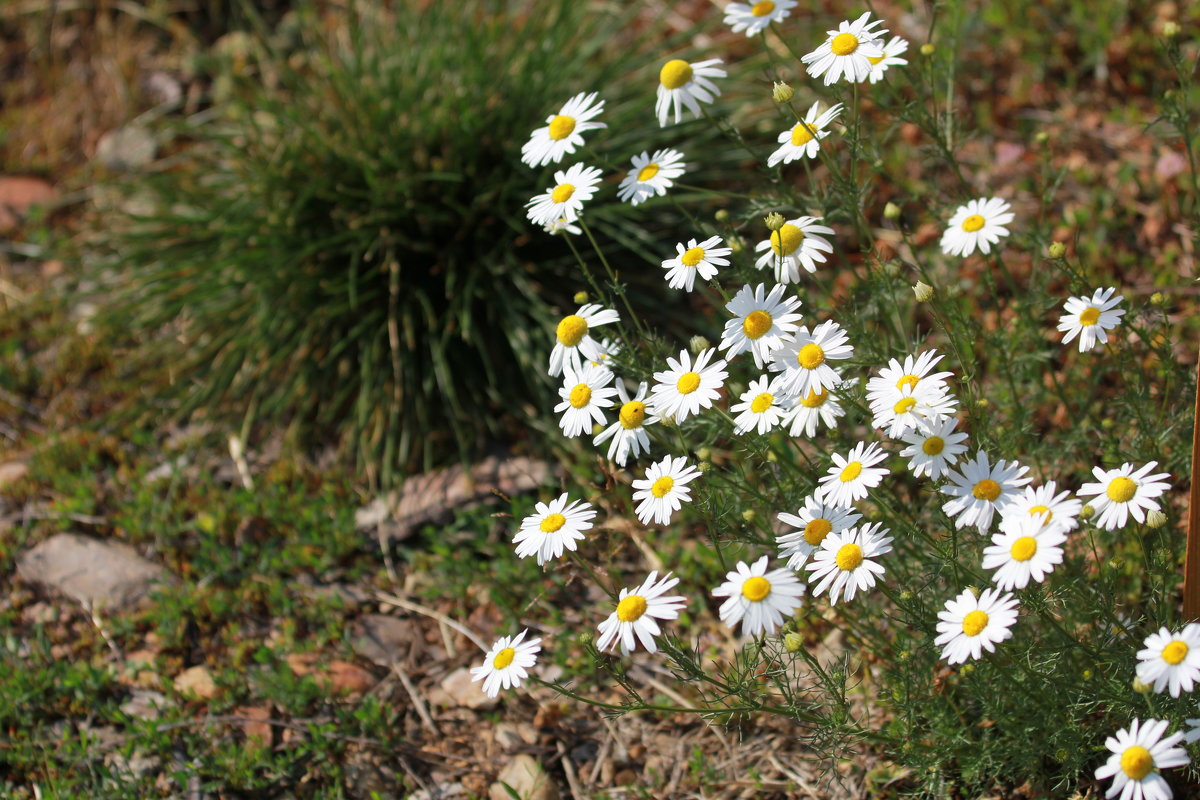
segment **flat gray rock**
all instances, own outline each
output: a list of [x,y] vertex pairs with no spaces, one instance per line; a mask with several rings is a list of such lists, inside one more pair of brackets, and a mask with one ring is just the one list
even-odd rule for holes
[[131,604],[144,595],[155,583],[166,579],[167,573],[164,568],[141,557],[133,548],[118,542],[104,541],[76,534],[63,533],[54,536],[22,555],[17,564],[17,575],[24,580],[63,593],[82,603],[112,610]]

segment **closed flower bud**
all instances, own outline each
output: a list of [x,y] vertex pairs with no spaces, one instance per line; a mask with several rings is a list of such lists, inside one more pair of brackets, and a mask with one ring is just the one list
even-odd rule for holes
[[574,294],[573,299],[574,303],[581,305],[586,303],[588,299],[588,294],[584,291],[580,291]]
[[1162,527],[1167,523],[1168,519],[1165,513],[1158,509],[1154,509],[1147,512],[1145,523],[1148,528],[1155,529]]
[[785,649],[790,653],[795,653],[802,649],[804,645],[804,639],[802,635],[793,632],[785,635],[783,641]]
[[899,218],[901,214],[901,208],[892,202],[888,202],[885,206],[883,214],[885,219],[894,220]]
[[1158,307],[1165,305],[1166,299],[1164,295],[1160,292],[1155,292],[1149,298],[1151,305]]
[[729,221],[730,215],[727,209],[718,209],[714,215],[715,220],[723,223]]
[[1050,258],[1059,259],[1065,255],[1066,251],[1066,245],[1061,242],[1052,242],[1048,248],[1048,254]]
[[772,231],[777,231],[781,229],[786,222],[786,218],[777,212],[773,212],[764,217],[764,222],[767,228]]
[[773,86],[772,97],[776,103],[785,103],[791,100],[794,95],[794,91],[787,83],[781,82],[775,82]]
[[933,287],[919,280],[912,288],[917,302],[927,302],[934,297],[935,291]]
[[697,335],[690,338],[688,348],[693,355],[697,355],[701,352],[709,348],[711,344],[708,339],[701,335]]
[[725,241],[733,254],[741,253],[744,249],[744,245],[739,237],[732,236]]
[[593,635],[591,631],[584,631],[578,635],[578,640],[581,645],[586,647],[592,644],[593,640]]
[[697,458],[703,461],[710,460],[712,456],[712,449],[706,446],[698,449],[696,453]]
[[713,464],[709,461],[703,460],[697,463],[697,469],[702,473],[706,473],[711,471]]
[[990,404],[987,398],[978,398],[977,405],[980,409],[984,409],[989,408]]
[[968,675],[973,672],[975,668],[973,664],[967,663],[962,666],[960,670],[960,674],[964,675]]
[[902,602],[911,602],[915,597],[915,593],[911,590],[906,589],[900,593],[899,598]]
[[931,43],[926,43],[921,46],[920,51],[921,55],[926,56],[932,55],[935,51],[935,46]]
[[978,598],[981,593],[981,589],[978,587],[973,585],[969,585],[965,588],[975,597]]
[[1179,35],[1181,29],[1178,23],[1172,20],[1164,22],[1162,30],[1162,35],[1166,38],[1170,39]]
[[1044,144],[1049,138],[1049,134],[1046,130],[1038,131],[1034,138],[1036,143],[1040,144]]
[[889,260],[883,264],[882,270],[887,277],[896,277],[900,271],[900,267],[897,262]]
[[1094,508],[1089,504],[1085,504],[1080,511],[1078,516],[1078,518],[1085,521],[1090,519],[1094,516],[1095,512]]
[[756,512],[752,509],[746,509],[740,514],[744,522],[751,523],[756,519]]
[[1142,694],[1149,694],[1152,690],[1152,685],[1144,682],[1135,677],[1132,682],[1131,687],[1135,693]]

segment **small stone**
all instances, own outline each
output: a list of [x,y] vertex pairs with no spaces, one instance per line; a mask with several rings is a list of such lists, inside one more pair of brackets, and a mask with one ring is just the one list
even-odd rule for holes
[[211,700],[218,694],[219,690],[209,671],[202,664],[190,668],[176,676],[173,683],[176,690],[181,694],[202,700]]
[[36,206],[44,205],[54,200],[57,194],[53,186],[44,180],[37,177],[0,175],[0,234],[10,234],[19,228],[30,209]]
[[525,724],[498,723],[493,730],[493,740],[502,750],[510,751],[538,743],[538,733],[535,727]]
[[133,171],[145,166],[153,161],[157,154],[157,142],[152,132],[144,127],[132,125],[110,131],[101,136],[96,146],[96,157],[105,168],[115,172],[124,172]]
[[468,796],[468,791],[462,782],[448,782],[435,784],[428,789],[423,789],[409,795],[409,800],[452,800],[456,798],[464,798]]
[[519,800],[559,800],[560,794],[556,786],[539,762],[528,755],[522,754],[516,756],[500,773],[496,782],[489,789],[489,800],[512,800],[514,793]]
[[376,685],[377,681],[372,673],[354,664],[339,660],[329,662],[328,669],[328,684],[334,692],[350,695],[360,695],[368,691]]
[[0,463],[0,487],[12,484],[24,478],[28,473],[28,468],[26,463],[22,461],[10,461],[8,462]]
[[351,645],[358,654],[375,663],[389,667],[394,663],[405,659],[414,647],[423,648],[424,640],[419,624],[413,620],[383,615],[365,615],[350,627],[350,637]]
[[469,669],[464,667],[450,673],[440,683],[438,689],[430,693],[430,701],[442,706],[452,706],[473,709],[490,709],[499,704],[499,697],[492,698],[482,691],[482,681],[473,681]]
[[145,720],[151,720],[159,718],[162,709],[166,707],[169,703],[165,695],[160,692],[148,689],[134,689],[131,693],[129,698],[120,705],[119,710],[128,717]]
[[21,556],[17,566],[17,573],[24,580],[66,594],[82,604],[112,609],[129,605],[147,593],[154,584],[166,579],[167,573],[163,568],[141,557],[134,549],[122,543],[65,533],[52,537]]

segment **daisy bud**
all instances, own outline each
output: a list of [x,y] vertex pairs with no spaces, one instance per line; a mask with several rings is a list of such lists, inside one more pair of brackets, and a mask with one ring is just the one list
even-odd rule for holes
[[699,460],[704,461],[710,460],[712,456],[711,448],[707,447],[701,447],[696,451],[696,455]]
[[580,291],[574,294],[573,300],[575,304],[581,305],[587,303],[588,297],[588,293],[584,291]]
[[1086,681],[1090,681],[1093,677],[1094,673],[1091,669],[1086,669],[1081,671],[1081,678]]
[[1089,504],[1085,504],[1080,511],[1078,515],[1078,518],[1085,521],[1093,517],[1095,513],[1094,508]]
[[968,585],[965,590],[968,591],[977,598],[981,595],[981,590],[979,587],[972,585]]
[[885,219],[894,220],[899,218],[901,213],[900,207],[889,201],[885,206],[883,214]]
[[990,404],[987,398],[979,398],[977,401],[977,405],[980,409],[984,409],[989,408]]
[[887,277],[895,277],[899,274],[900,268],[898,263],[893,261],[889,261],[883,264],[883,270],[882,270]]
[[1131,687],[1135,693],[1142,694],[1149,694],[1152,690],[1152,685],[1144,682],[1135,676],[1132,682]]
[[962,666],[960,670],[960,674],[964,675],[969,675],[975,669],[973,664],[967,663]]
[[697,335],[690,338],[688,348],[693,355],[697,355],[707,349],[711,347],[711,343],[703,336]]
[[1106,418],[1101,421],[1101,425],[1100,425],[1103,430],[1112,430],[1115,426],[1115,422],[1110,418]]
[[794,95],[794,91],[788,84],[781,82],[775,82],[772,91],[772,97],[776,103],[785,103],[790,101]]
[[714,215],[715,220],[723,223],[729,221],[730,215],[727,209],[718,209]]
[[748,523],[753,523],[756,517],[756,512],[752,509],[747,509],[742,512],[741,516],[743,520]]
[[766,457],[766,461],[770,463],[777,463],[778,457],[774,451],[767,451]]
[[1124,564],[1124,560],[1119,556],[1114,556],[1108,561],[1108,565],[1111,569],[1115,570],[1119,570]]
[[701,461],[697,464],[697,468],[701,473],[705,473],[711,471],[712,467],[712,462],[704,460],[706,461]]
[[797,633],[787,633],[784,638],[784,646],[788,653],[794,653],[800,651],[804,645],[804,640],[803,636]]
[[912,656],[910,651],[906,650],[901,650],[897,655],[897,661],[901,663],[909,662]]
[[919,281],[911,287],[918,302],[927,302],[933,298],[935,294],[934,288],[922,281]]
[[781,214],[777,212],[772,212],[764,218],[764,223],[768,229],[774,232],[780,230],[786,222],[786,218]]
[[726,242],[732,253],[736,254],[741,252],[745,249],[741,239],[735,236],[731,236]]
[[1049,131],[1042,130],[1035,134],[1035,142],[1039,144],[1043,144],[1049,140]]
[[1166,524],[1168,520],[1166,515],[1160,509],[1155,509],[1147,512],[1145,525],[1149,528],[1156,529],[1161,527]]
[[910,602],[914,599],[915,595],[914,591],[909,590],[905,590],[900,593],[899,598],[903,602]]
[[1160,292],[1154,292],[1149,299],[1151,305],[1158,307],[1165,305],[1166,300],[1164,295]]
[[1176,37],[1180,32],[1180,27],[1178,23],[1172,20],[1171,21],[1167,21],[1163,24],[1162,33],[1163,36],[1168,39]]
[[592,644],[593,640],[593,635],[591,631],[585,631],[579,634],[578,639],[579,643],[583,646],[586,647]]
[[927,43],[922,45],[920,49],[920,53],[924,56],[931,56],[935,51],[935,46],[931,43]]
[[1053,259],[1060,259],[1065,255],[1066,247],[1064,243],[1060,242],[1052,242],[1048,248],[1048,256]]

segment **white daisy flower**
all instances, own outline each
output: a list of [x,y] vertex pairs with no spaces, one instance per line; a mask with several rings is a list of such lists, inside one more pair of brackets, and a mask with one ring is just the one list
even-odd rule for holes
[[883,47],[883,55],[868,58],[871,65],[871,69],[869,78],[871,83],[877,83],[883,78],[887,70],[892,66],[907,65],[908,60],[898,57],[907,51],[909,45],[907,41],[899,37],[892,37]]
[[563,216],[555,220],[547,223],[543,226],[543,230],[547,233],[553,235],[563,233],[568,233],[574,235],[578,235],[582,234],[582,228],[567,221]]
[[725,307],[735,318],[726,322],[719,349],[729,351],[726,356],[730,359],[748,350],[752,352],[757,368],[763,367],[772,350],[782,345],[781,337],[794,333],[798,327],[796,323],[802,316],[798,311],[802,301],[793,296],[783,297],[787,287],[781,284],[775,286],[764,297],[765,285],[760,284],[752,289],[749,285],[744,285]]
[[1001,590],[1023,589],[1031,582],[1042,583],[1047,575],[1063,560],[1062,544],[1066,541],[1066,533],[1056,527],[1046,527],[1046,514],[1033,516],[1009,514],[1003,517],[1000,524],[1001,532],[992,536],[992,544],[983,550],[982,568],[986,570],[997,570],[992,579]]
[[1016,462],[998,461],[993,467],[984,451],[978,451],[975,459],[965,462],[961,474],[953,469],[947,470],[946,475],[950,483],[941,487],[941,492],[952,497],[941,506],[946,514],[955,518],[956,528],[961,529],[974,524],[981,533],[987,533],[996,512],[1002,512],[1014,500],[1019,488],[1031,482],[1032,478],[1024,475],[1029,469]]
[[661,597],[664,593],[678,584],[679,580],[668,573],[659,581],[656,572],[651,572],[642,585],[632,590],[624,588],[620,591],[616,608],[599,626],[598,649],[605,650],[619,642],[623,654],[628,654],[634,650],[638,640],[649,653],[656,653],[657,647],[653,637],[661,633],[656,619],[669,620],[676,619],[688,600],[683,596]]
[[620,353],[622,349],[620,343],[608,338],[603,338],[595,348],[595,354],[587,361],[594,366],[611,370],[611,362],[612,358]]
[[581,357],[591,359],[599,356],[600,348],[589,334],[592,328],[619,321],[619,313],[612,309],[606,309],[597,304],[584,304],[575,313],[563,317],[556,326],[556,343],[551,353],[549,365],[549,376],[556,377],[563,373],[564,367],[569,366],[577,373],[581,370]]
[[637,504],[637,515],[642,524],[649,526],[652,521],[660,525],[668,525],[674,512],[679,510],[684,502],[690,501],[691,495],[687,484],[702,474],[698,468],[688,465],[686,457],[674,457],[668,456],[661,461],[648,466],[644,480],[633,480],[633,499]]
[[612,437],[607,456],[619,466],[624,466],[630,454],[636,459],[643,451],[649,452],[650,441],[644,427],[658,421],[654,419],[647,420],[645,399],[649,388],[646,382],[640,383],[637,394],[632,398],[626,393],[623,381],[618,378],[616,384],[618,397],[622,404],[618,414],[618,420],[593,438],[593,444],[598,445]]
[[885,569],[873,560],[891,551],[892,538],[885,535],[889,532],[886,528],[879,532],[879,523],[874,523],[827,535],[805,568],[811,573],[810,580],[819,581],[812,593],[814,597],[829,589],[831,605],[835,605],[840,597],[849,603],[858,591],[865,591],[876,584],[876,575],[884,575]]
[[1170,477],[1169,473],[1149,474],[1158,465],[1156,460],[1134,470],[1132,463],[1125,463],[1119,468],[1109,470],[1093,467],[1093,473],[1098,482],[1084,484],[1077,493],[1080,498],[1094,497],[1090,502],[1097,515],[1095,524],[1108,531],[1125,526],[1130,515],[1139,523],[1145,522],[1145,511],[1159,510],[1160,506],[1153,498],[1157,498],[1171,487],[1163,479]]
[[810,389],[806,395],[792,397],[789,401],[790,406],[783,419],[784,424],[789,426],[789,435],[793,437],[804,436],[808,438],[814,437],[821,422],[829,429],[836,427],[837,419],[846,414],[840,402],[832,393],[831,388],[827,387],[819,393]]
[[528,629],[513,637],[500,637],[486,654],[483,665],[471,668],[472,682],[483,680],[482,690],[491,698],[497,697],[500,691],[519,686],[528,675],[527,670],[535,666],[540,648],[540,638],[523,641]]
[[868,403],[873,409],[877,406],[891,406],[900,399],[902,390],[906,386],[911,389],[930,389],[949,393],[949,387],[945,379],[954,373],[947,371],[932,373],[932,368],[944,357],[935,350],[931,349],[916,355],[906,355],[903,363],[894,358],[890,359],[888,365],[880,369],[879,375],[869,379],[866,385]]
[[566,102],[556,114],[548,117],[546,126],[533,131],[530,138],[522,148],[522,161],[532,167],[538,167],[547,164],[560,162],[566,154],[574,153],[576,148],[584,144],[582,133],[589,130],[605,128],[607,124],[590,121],[604,110],[604,100],[597,100],[597,92],[578,94]]
[[815,158],[820,149],[820,140],[829,135],[828,126],[843,110],[842,104],[836,104],[823,113],[819,113],[819,102],[814,102],[804,117],[789,129],[779,134],[777,141],[781,146],[768,158],[768,167],[773,167],[780,163],[787,164],[804,157]]
[[1007,201],[993,197],[972,200],[957,209],[951,218],[941,240],[941,249],[946,255],[967,257],[977,248],[984,254],[989,253],[992,245],[998,243],[1000,238],[1009,234],[1008,228],[1002,227],[1016,218],[1010,211],[1011,207]]
[[807,326],[802,326],[791,337],[784,339],[782,345],[771,353],[770,371],[783,373],[782,388],[791,395],[802,396],[811,391],[819,393],[835,387],[841,380],[839,375],[827,362],[831,360],[842,360],[852,357],[854,347],[848,344],[848,336],[838,324],[830,320],[816,326],[810,335]]
[[817,263],[824,263],[827,257],[821,252],[833,253],[833,245],[819,234],[834,234],[834,229],[818,224],[821,218],[805,216],[786,221],[780,229],[772,232],[768,240],[757,243],[755,250],[763,253],[755,262],[759,269],[773,267],[778,283],[795,283],[799,281],[801,267],[810,273],[815,273]]
[[1014,499],[1013,503],[1004,511],[1004,516],[1035,516],[1044,518],[1046,527],[1057,529],[1067,534],[1078,526],[1077,517],[1082,508],[1082,502],[1072,497],[1070,492],[1066,491],[1056,494],[1056,482],[1049,481],[1040,487],[1026,486],[1023,493]]
[[677,244],[677,257],[662,261],[662,268],[668,270],[666,277],[670,288],[678,289],[682,288],[689,292],[693,291],[695,280],[698,274],[702,280],[711,280],[718,272],[718,266],[728,266],[729,260],[725,257],[733,253],[730,247],[718,247],[724,241],[717,235],[698,243],[696,239],[690,239],[687,245]]
[[1106,289],[1096,289],[1090,299],[1086,297],[1072,297],[1064,302],[1064,313],[1061,317],[1057,329],[1067,334],[1062,341],[1064,345],[1079,337],[1079,352],[1085,352],[1094,348],[1097,344],[1105,344],[1108,340],[1107,331],[1116,327],[1125,313],[1124,309],[1116,308],[1123,300],[1123,296],[1115,295],[1116,289],[1111,287]]
[[786,568],[767,571],[769,557],[764,555],[750,566],[739,560],[734,571],[728,571],[725,582],[711,592],[713,596],[727,598],[719,608],[720,621],[732,628],[741,620],[743,636],[772,635],[799,606],[806,587],[791,570]]
[[936,480],[949,470],[949,465],[956,463],[960,454],[966,452],[967,448],[964,443],[968,437],[967,433],[954,432],[958,422],[957,418],[948,417],[940,420],[930,421],[901,435],[901,440],[909,446],[900,451],[900,456],[910,459],[908,466],[917,478],[927,474],[931,479]]
[[857,83],[867,80],[872,70],[872,58],[883,57],[884,51],[880,38],[888,31],[884,29],[872,29],[882,24],[882,20],[868,22],[871,12],[866,12],[854,22],[843,21],[837,30],[827,31],[828,39],[814,51],[803,56],[801,60],[807,66],[808,74],[814,78],[824,75],[824,85],[833,85],[844,75],[848,82]]
[[904,384],[901,388],[888,393],[895,402],[877,401],[871,405],[873,427],[883,429],[887,436],[894,439],[900,438],[907,430],[921,428],[951,416],[956,412],[958,401],[954,396],[932,386],[920,386],[914,387]]
[[735,433],[742,434],[755,429],[759,435],[766,435],[780,422],[784,415],[783,398],[778,386],[766,375],[751,381],[747,390],[740,397],[740,402],[730,407],[730,413],[737,415],[734,419]]
[[848,508],[855,502],[866,497],[869,489],[877,487],[888,472],[887,468],[873,466],[887,458],[887,453],[875,442],[868,444],[860,442],[844,457],[836,453],[832,455],[834,465],[828,470],[828,474],[820,479],[817,492],[824,502],[839,508]]
[[674,59],[665,63],[661,69],[655,111],[661,127],[665,127],[673,109],[675,124],[682,120],[682,109],[685,105],[697,118],[701,116],[700,103],[712,103],[716,96],[720,96],[720,89],[708,78],[721,78],[726,76],[726,71],[716,65],[723,63],[719,58],[692,63],[679,59]]
[[1139,661],[1136,672],[1137,678],[1144,683],[1152,685],[1153,691],[1160,693],[1168,688],[1172,697],[1179,697],[1181,692],[1191,692],[1200,676],[1200,624],[1190,623],[1178,632],[1172,633],[1165,627],[1146,638],[1142,650],[1137,653]]
[[782,22],[796,5],[796,0],[760,0],[752,4],[733,2],[726,6],[724,23],[731,26],[731,30],[736,34],[744,30],[747,37],[753,37],[769,26],[773,22]]
[[635,206],[654,196],[664,196],[675,180],[683,175],[686,171],[682,153],[673,149],[656,150],[651,156],[647,151],[632,157],[633,166],[618,187],[618,199]]
[[562,400],[553,410],[562,413],[559,423],[565,436],[574,438],[590,431],[595,424],[604,425],[606,421],[602,409],[611,407],[615,402],[611,399],[617,393],[615,387],[608,386],[614,378],[611,370],[587,362],[578,373],[569,364],[564,367],[564,384],[559,390],[559,395]]
[[585,539],[584,532],[593,527],[591,520],[597,513],[590,504],[580,500],[568,503],[570,498],[566,492],[548,504],[538,502],[535,506],[535,512],[524,519],[512,542],[516,547],[516,554],[520,559],[536,555],[538,564],[561,557],[565,550],[576,551],[578,541]]
[[1107,737],[1105,745],[1112,754],[1104,765],[1096,770],[1095,777],[1099,781],[1112,777],[1114,782],[1105,794],[1106,799],[1120,796],[1119,800],[1170,800],[1173,796],[1172,790],[1160,773],[1160,770],[1188,765],[1190,759],[1185,749],[1178,746],[1184,740],[1184,734],[1177,732],[1163,738],[1168,726],[1165,720],[1150,719],[1143,722],[1135,719],[1129,728],[1118,731],[1115,737]]
[[935,646],[943,646],[942,657],[951,665],[965,662],[968,658],[975,660],[980,659],[983,649],[993,653],[997,644],[1010,638],[1012,634],[1010,629],[1017,619],[1017,599],[1010,593],[1001,594],[999,589],[986,589],[977,598],[971,590],[965,590],[955,598],[947,601],[944,610],[938,613],[937,636],[934,642]]
[[593,196],[597,190],[602,174],[600,169],[576,163],[565,171],[556,171],[554,177],[555,183],[545,193],[535,196],[526,204],[528,208],[527,216],[535,224],[545,226],[562,219],[569,223],[577,219],[585,202]]
[[777,536],[776,543],[780,550],[780,558],[788,558],[787,567],[799,571],[804,567],[810,556],[820,548],[823,541],[829,534],[845,532],[855,525],[862,517],[851,508],[840,508],[824,503],[817,493],[805,498],[804,504],[795,514],[779,513],[777,518],[783,523],[800,530]]
[[717,351],[711,348],[699,352],[693,364],[690,352],[685,349],[680,352],[679,360],[668,357],[668,370],[654,373],[657,383],[653,386],[651,404],[655,422],[668,418],[680,422],[704,409],[710,408],[719,397],[721,389],[728,374],[725,370],[726,363],[723,359],[707,364]]

